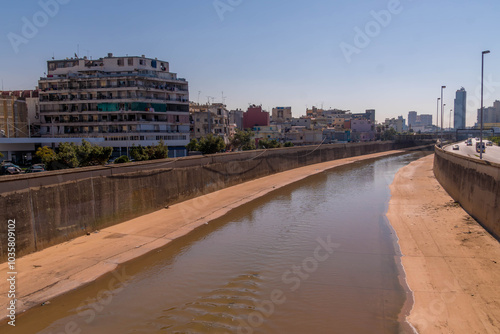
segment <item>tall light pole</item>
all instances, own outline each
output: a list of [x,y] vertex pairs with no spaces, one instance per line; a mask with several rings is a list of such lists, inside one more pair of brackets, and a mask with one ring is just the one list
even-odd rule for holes
[[486,51],[482,51],[482,59],[481,78],[481,107],[480,126],[480,159],[482,159],[483,145],[483,112],[484,108],[483,103],[483,88],[484,68],[484,55],[490,53],[490,52],[491,51],[487,50]]
[[442,98],[437,98],[437,104],[436,121],[436,136],[438,135],[439,123],[439,102],[441,99]]
[[[443,117],[442,122],[444,123],[444,111],[443,113]],[[446,106],[446,104],[443,104],[443,110]],[[443,136],[444,134],[444,125],[443,126]]]
[[447,88],[445,87],[447,86],[441,86],[441,146],[442,148],[443,140],[443,89]]

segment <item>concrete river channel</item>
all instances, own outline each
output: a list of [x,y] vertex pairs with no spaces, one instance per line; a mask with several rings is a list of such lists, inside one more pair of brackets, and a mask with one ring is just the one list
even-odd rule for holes
[[234,210],[223,217],[140,258],[123,265],[89,285],[54,299],[47,305],[33,309],[18,317],[16,327],[0,326],[0,333],[246,333],[412,333],[403,318],[412,305],[411,294],[406,286],[396,236],[385,215],[390,197],[389,187],[398,169],[428,153],[416,152],[357,162],[321,173],[280,189]]

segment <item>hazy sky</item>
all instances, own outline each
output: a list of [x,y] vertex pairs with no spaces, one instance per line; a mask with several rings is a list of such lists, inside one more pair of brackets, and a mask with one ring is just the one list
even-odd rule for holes
[[467,1],[463,0],[389,0],[189,0],[117,1],[72,0],[12,1],[1,0],[0,75],[5,89],[32,89],[46,70],[46,61],[54,56],[58,59],[74,56],[79,47],[80,56],[104,57],[109,51],[116,55],[144,55],[169,61],[171,71],[188,80],[191,100],[205,102],[210,95],[220,102],[223,90],[227,107],[247,109],[249,103],[261,104],[267,109],[277,106],[291,106],[294,116],[304,115],[306,106],[347,109],[357,113],[374,107],[378,121],[402,115],[406,118],[409,110],[436,115],[436,100],[440,95],[440,87],[444,84],[445,122],[446,127],[456,90],[463,86],[468,91],[467,125],[475,123],[480,94],[481,50],[491,49],[491,53],[485,57],[485,107],[500,99],[500,50],[499,46],[500,18],[500,2],[496,0]]

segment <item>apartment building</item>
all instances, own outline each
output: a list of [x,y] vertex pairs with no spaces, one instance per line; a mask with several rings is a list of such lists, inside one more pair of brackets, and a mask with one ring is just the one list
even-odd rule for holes
[[232,134],[233,128],[230,124],[229,112],[224,104],[220,103],[215,103],[208,105],[207,104],[203,105],[195,103],[190,103],[191,132],[193,138],[199,139],[210,133],[223,137],[227,145],[229,142],[229,138]]
[[110,146],[120,151],[133,145],[154,145],[161,139],[168,145],[171,156],[181,156],[185,154],[185,146],[189,141],[190,122],[189,117],[189,101],[188,82],[169,71],[169,62],[142,56],[115,57],[110,52],[107,57],[94,60],[85,58],[73,58],[47,61],[47,76],[39,79],[40,111],[40,133],[42,137],[61,138],[104,138],[103,146]]

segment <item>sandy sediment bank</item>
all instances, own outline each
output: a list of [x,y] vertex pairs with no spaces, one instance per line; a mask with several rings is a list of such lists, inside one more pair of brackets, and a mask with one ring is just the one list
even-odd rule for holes
[[[276,189],[329,169],[359,161],[401,153],[405,150],[398,150],[366,155],[327,162],[295,169],[261,178],[198,197],[99,231],[88,236],[79,237],[72,240],[17,259],[16,264],[17,275],[16,280],[17,314],[67,292],[82,286],[113,270],[120,264],[138,257],[167,244],[173,240],[186,234],[200,226],[222,216],[232,209],[258,198]],[[7,280],[0,280],[0,309],[5,310],[10,300],[7,295],[8,285]],[[9,272],[7,262],[0,265],[0,272],[5,273]],[[4,311],[0,315],[0,320],[5,319],[6,315]]]
[[402,263],[406,273],[406,280],[414,296],[414,305],[407,319],[419,333],[500,333],[500,243],[489,234],[455,202],[451,198],[440,185],[433,175],[433,154],[413,162],[399,170],[391,186],[391,196],[387,216],[397,234],[402,254]]

